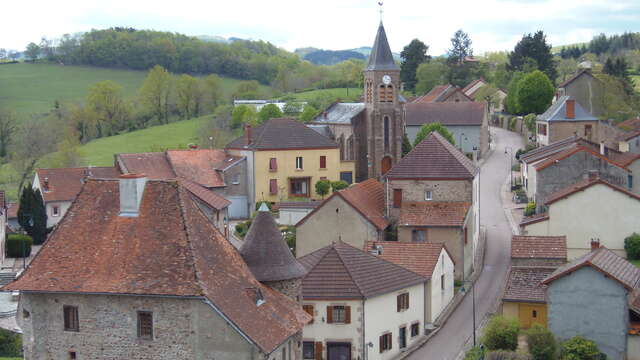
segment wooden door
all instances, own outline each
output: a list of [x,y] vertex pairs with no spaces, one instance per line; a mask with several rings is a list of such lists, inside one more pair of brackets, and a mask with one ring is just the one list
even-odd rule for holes
[[382,159],[381,170],[381,172],[383,175],[387,173],[391,168],[392,166],[392,162],[391,157],[387,156]]
[[547,313],[546,304],[519,304],[519,318],[520,324],[522,328],[527,329],[531,327],[532,325],[537,324],[547,327]]

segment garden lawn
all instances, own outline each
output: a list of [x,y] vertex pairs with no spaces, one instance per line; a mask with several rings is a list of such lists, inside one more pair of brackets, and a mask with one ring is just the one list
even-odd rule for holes
[[640,267],[640,259],[636,260],[629,260],[631,263],[638,267]]

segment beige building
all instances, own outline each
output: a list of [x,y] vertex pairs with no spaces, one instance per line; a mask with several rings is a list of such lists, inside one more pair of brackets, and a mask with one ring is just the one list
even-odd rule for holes
[[382,360],[394,359],[405,350],[418,342],[424,335],[425,313],[425,279],[417,274],[393,263],[342,242],[337,242],[313,252],[299,259],[308,272],[302,282],[303,306],[306,311],[313,316],[313,321],[305,326],[303,333],[303,358],[310,359],[343,360],[356,359]]
[[521,223],[522,234],[533,236],[566,236],[568,256],[569,261],[575,259],[591,251],[593,239],[622,257],[626,257],[624,246],[624,239],[635,232],[640,234],[640,225],[635,214],[640,213],[640,197],[624,188],[612,184],[600,178],[595,178],[582,181],[557,192],[548,198],[546,204],[548,208],[548,213],[524,219]]
[[358,248],[363,248],[367,241],[384,241],[384,230],[388,227],[389,223],[384,215],[384,206],[385,202],[383,185],[375,179],[370,179],[334,193],[296,224],[296,256],[301,257],[337,241],[342,241]]
[[[478,99],[478,91],[486,86],[491,86],[482,78],[470,82],[467,86],[465,86],[462,90],[463,93],[475,101],[486,101],[486,99]],[[496,93],[497,103],[491,104],[489,111],[491,113],[502,112],[504,109],[504,100],[507,96],[507,94],[504,90],[497,88]]]
[[538,144],[543,145],[547,145],[564,139],[573,135],[576,135],[595,142],[606,141],[610,134],[608,130],[607,124],[603,123],[596,117],[583,108],[575,99],[568,96],[561,96],[541,115],[538,116],[536,123],[536,139]]

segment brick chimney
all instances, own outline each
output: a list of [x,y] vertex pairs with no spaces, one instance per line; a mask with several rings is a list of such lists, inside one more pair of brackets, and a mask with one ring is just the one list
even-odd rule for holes
[[245,125],[245,130],[244,134],[245,140],[245,145],[250,145],[252,142],[252,128],[250,124],[246,124],[248,125]]
[[565,104],[566,110],[566,118],[569,119],[575,119],[575,100],[571,99],[568,100],[567,99]]
[[139,214],[139,209],[147,180],[146,174],[124,174],[119,176],[120,215],[126,217],[137,217]]
[[596,238],[595,239],[591,239],[590,246],[591,244],[591,249],[592,251],[596,250],[600,248],[600,240]]

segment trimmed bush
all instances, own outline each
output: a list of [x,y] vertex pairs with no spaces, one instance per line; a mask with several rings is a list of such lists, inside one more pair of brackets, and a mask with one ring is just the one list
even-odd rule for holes
[[531,354],[534,360],[553,360],[557,349],[557,344],[554,336],[552,332],[540,324],[534,324],[527,332],[526,336],[530,354]]
[[22,357],[22,335],[5,329],[0,329],[0,356],[5,357]]
[[640,259],[640,234],[635,233],[625,238],[624,243],[624,247],[626,252],[629,259],[634,260]]
[[526,207],[524,211],[524,216],[530,216],[535,215],[536,211],[536,203],[534,202],[529,202]]
[[488,350],[506,350],[513,351],[517,350],[518,342],[519,324],[517,320],[503,317],[504,316],[494,316],[489,322],[486,328],[481,342],[486,346]]
[[592,341],[579,336],[576,336],[566,341],[561,345],[560,360],[597,360],[601,358],[599,350],[596,344]]
[[480,347],[476,346],[468,350],[465,355],[464,360],[479,360],[483,359],[484,352]]
[[346,188],[350,185],[346,182],[342,180],[337,180],[339,181],[335,181],[331,182],[332,193]]
[[[19,234],[11,234],[7,236],[6,245],[6,257],[19,258],[23,257],[23,249],[24,251],[24,256],[27,257],[31,254],[31,252],[33,241],[31,237],[27,235]],[[24,243],[24,249],[22,248]]]

